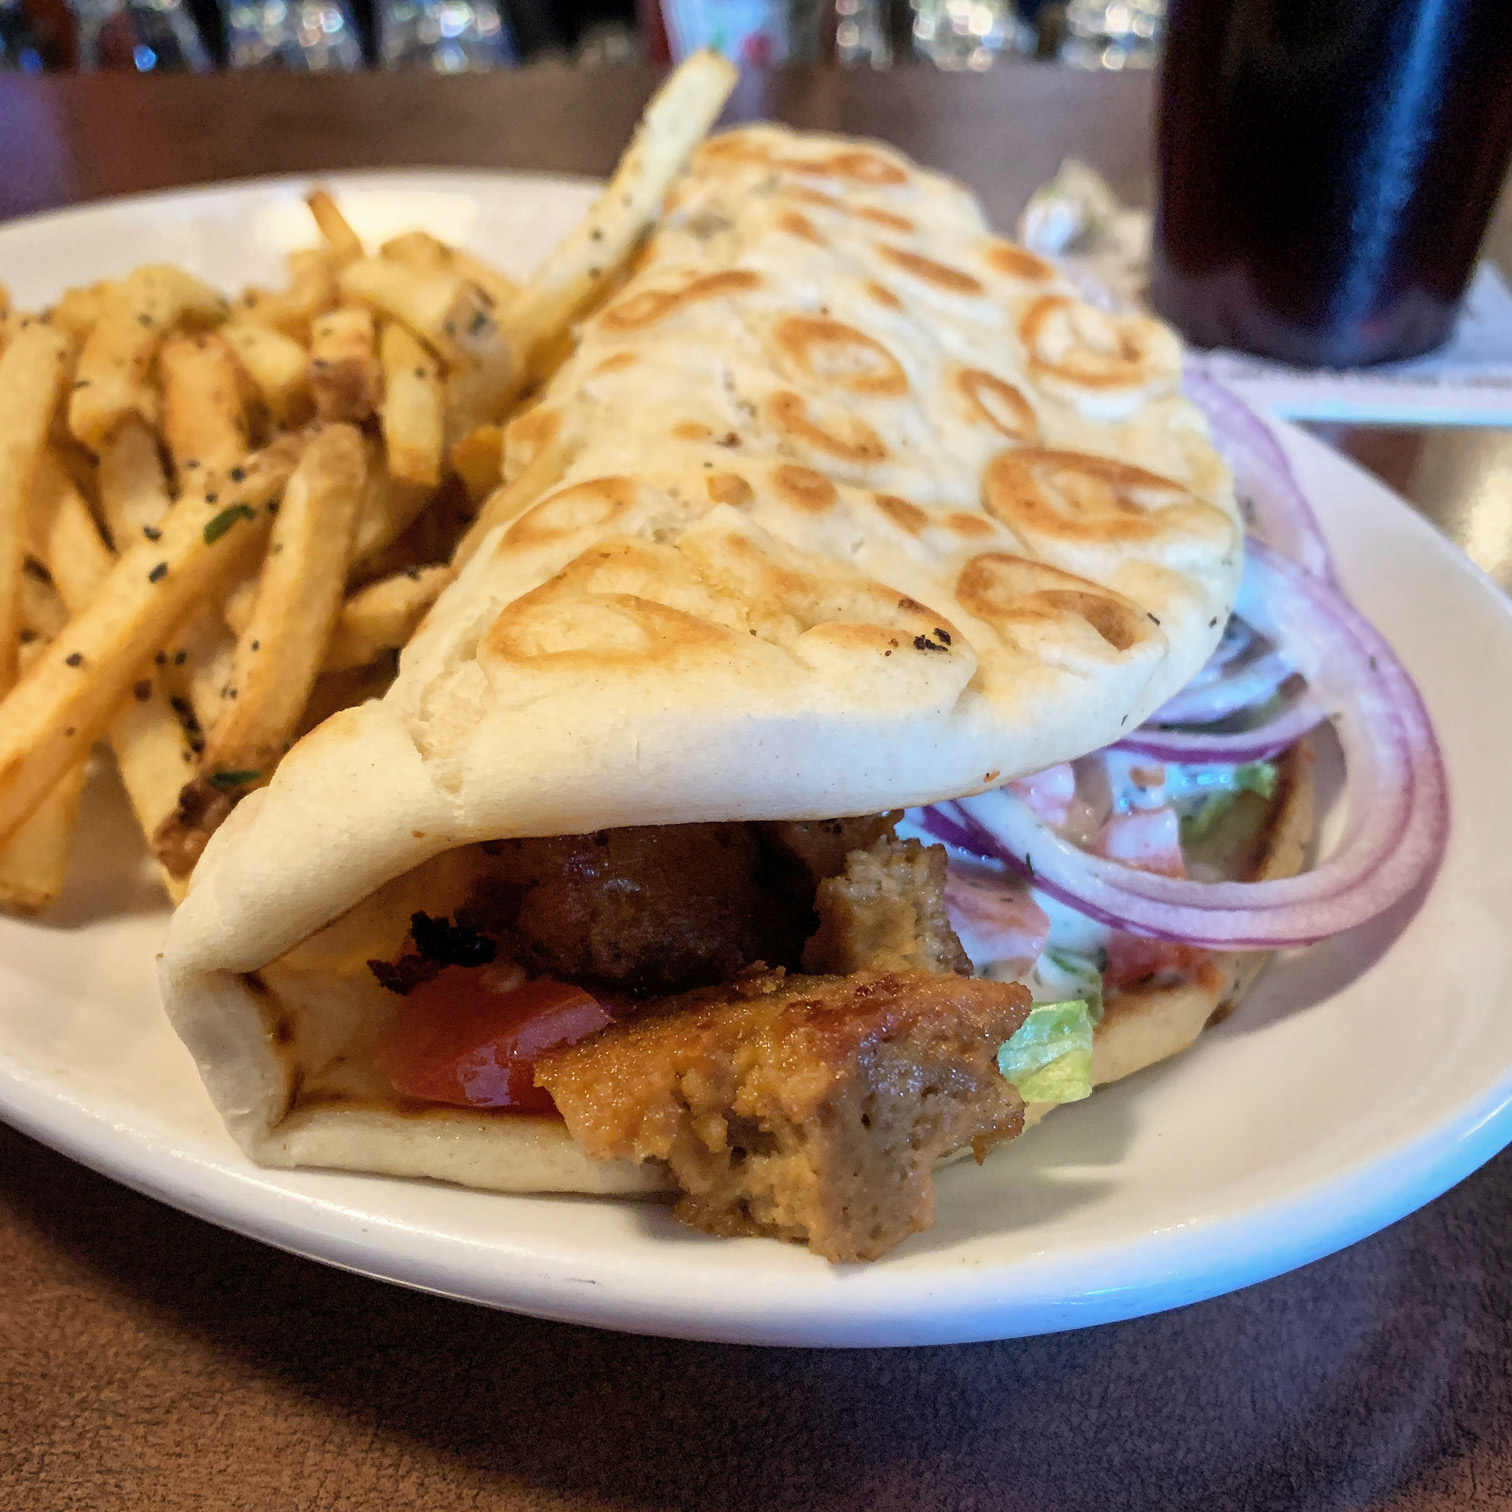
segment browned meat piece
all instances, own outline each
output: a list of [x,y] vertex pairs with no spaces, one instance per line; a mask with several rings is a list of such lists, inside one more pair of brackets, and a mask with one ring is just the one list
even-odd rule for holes
[[594,1157],[664,1160],[684,1192],[675,1211],[685,1223],[717,1235],[763,1234],[801,1242],[832,1261],[873,1259],[935,1220],[934,1165],[942,1155],[970,1143],[979,1158],[1022,1128],[1023,1104],[996,1066],[996,1052],[1026,1018],[1031,998],[1023,986],[914,971],[798,979],[771,972],[675,999],[539,1061],[535,1081],[550,1092],[577,1142]]
[[396,963],[373,963],[381,983],[402,992],[454,959],[442,938],[446,931],[484,938],[499,958],[515,960],[530,973],[638,994],[665,995],[730,980],[753,964],[840,974],[862,969],[964,972],[969,966],[946,916],[943,899],[944,851],[894,837],[894,816],[768,824],[726,823],[624,828],[570,836],[488,842],[486,875],[453,923],[418,916],[412,950]]
[[970,974],[971,963],[948,919],[945,904],[946,854],[940,846],[927,847],[914,839],[900,840],[889,834],[875,841],[868,850],[851,851],[842,873],[820,882],[815,900],[820,926],[804,947],[804,970],[845,975],[862,969]]
[[781,821],[765,823],[761,827],[770,844],[780,851],[803,863],[813,883],[838,874],[844,869],[847,857],[852,851],[868,849],[882,836],[890,837],[901,810],[886,814],[810,821]]
[[755,961],[796,964],[812,915],[768,881],[760,840],[750,824],[727,823],[613,829],[592,834],[491,843],[492,876],[465,914],[466,922],[502,940],[506,951],[531,973],[621,986],[635,992],[670,993],[731,978]]

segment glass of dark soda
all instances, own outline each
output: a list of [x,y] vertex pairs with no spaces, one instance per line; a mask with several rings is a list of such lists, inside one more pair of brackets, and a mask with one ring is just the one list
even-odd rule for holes
[[1416,356],[1440,345],[1450,333],[1512,150],[1512,0],[1170,0],[1158,117],[1159,185],[1150,288],[1156,309],[1200,346],[1233,347],[1303,366],[1354,366]]

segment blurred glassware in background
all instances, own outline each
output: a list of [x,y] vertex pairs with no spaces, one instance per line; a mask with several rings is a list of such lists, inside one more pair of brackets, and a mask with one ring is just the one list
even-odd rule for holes
[[493,0],[375,0],[379,61],[386,68],[420,67],[443,73],[482,71],[516,65],[518,56],[513,38]]
[[1001,53],[1026,50],[1023,26],[1010,0],[911,0],[913,14],[912,31],[914,52],[919,57],[942,69],[982,71],[990,68]]
[[1151,268],[1151,299],[1156,309],[1199,346],[1233,348],[1300,366],[1351,367],[1418,356],[1448,340],[1512,155],[1512,5],[1504,0],[1172,0],[1157,117],[1159,186]]
[[1065,8],[1064,32],[1059,49],[1060,60],[1074,67],[1115,71],[1126,69],[1151,69],[1155,64],[1164,25],[1166,0],[1070,0]]
[[212,59],[194,17],[183,0],[72,0],[70,6],[76,25],[78,67],[82,71],[210,71]]
[[834,60],[843,67],[889,68],[893,61],[893,48],[889,32],[887,0],[833,0],[836,15]]
[[583,67],[634,66],[644,61],[644,49],[639,36],[634,28],[622,21],[615,20],[591,21],[581,32],[572,56],[575,64]]
[[43,73],[50,64],[50,46],[48,40],[37,29],[21,0],[0,0],[0,71],[17,71],[30,74]]
[[361,41],[352,12],[343,0],[221,0],[228,66],[234,69],[280,69],[315,72],[357,70],[365,66]]

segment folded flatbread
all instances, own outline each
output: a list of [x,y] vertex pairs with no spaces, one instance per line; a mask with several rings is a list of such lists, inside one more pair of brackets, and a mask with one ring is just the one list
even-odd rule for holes
[[[609,1158],[583,1122],[416,1103],[396,1095],[371,1058],[400,1001],[365,964],[403,956],[413,913],[450,917],[499,863],[499,842],[677,826],[735,826],[873,815],[974,792],[1102,747],[1139,724],[1198,670],[1219,639],[1239,583],[1243,539],[1229,474],[1209,443],[1202,415],[1179,395],[1180,347],[1158,322],[1092,308],[1047,264],[991,234],[968,192],[877,145],[758,126],[706,143],[627,280],[583,323],[572,355],[507,435],[506,477],[541,476],[540,495],[485,539],[412,640],[386,697],[339,714],[309,734],[214,836],[171,927],[161,970],[166,1003],[232,1133],[253,1159],[441,1178],[508,1191],[640,1192],[692,1179],[669,1158]],[[970,1023],[940,1054],[977,1074],[980,1046],[1021,1020],[1028,1004],[978,982],[923,1000],[919,951],[858,957],[854,941],[820,955],[804,1003],[852,993],[876,960],[891,1008],[870,1027],[888,1043]],[[1017,1132],[1023,1111],[1010,1087],[980,1121],[935,1117],[923,1156]],[[740,1034],[772,1036],[794,998],[780,979],[745,980]],[[816,1222],[745,1203],[750,1229],[812,1238]],[[872,829],[882,874],[923,878],[919,856]],[[835,1241],[825,1253],[865,1253],[902,1235]],[[812,871],[811,888],[851,867],[844,855]]]

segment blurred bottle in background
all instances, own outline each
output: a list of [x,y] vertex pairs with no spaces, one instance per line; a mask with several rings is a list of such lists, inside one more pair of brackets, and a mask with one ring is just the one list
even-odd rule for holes
[[1158,120],[1159,188],[1150,289],[1155,307],[1201,346],[1232,346],[1299,365],[1350,366],[1409,357],[1438,347],[1449,335],[1512,150],[1512,4],[1507,0],[1171,0]]
[[140,72],[181,71],[207,72],[212,66],[212,57],[193,15],[183,0],[74,0],[70,7],[75,22],[77,64],[81,71],[123,70]]
[[55,41],[38,25],[21,0],[0,0],[0,70],[37,74],[59,65],[60,57]]

